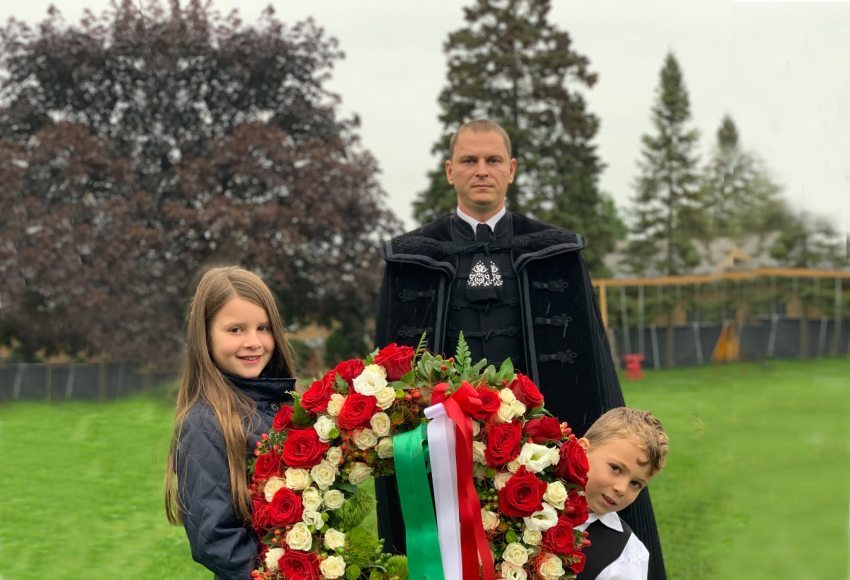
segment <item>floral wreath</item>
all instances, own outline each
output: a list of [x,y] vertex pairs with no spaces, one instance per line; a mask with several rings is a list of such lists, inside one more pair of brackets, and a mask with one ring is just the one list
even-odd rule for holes
[[[250,470],[254,529],[261,541],[260,561],[251,576],[261,579],[300,578],[405,578],[409,575],[439,577],[453,565],[466,578],[572,578],[583,569],[586,534],[575,528],[588,517],[584,492],[588,467],[586,455],[569,428],[543,409],[543,397],[535,384],[506,361],[497,369],[483,360],[473,365],[462,335],[455,357],[445,359],[424,350],[424,335],[418,349],[391,344],[363,358],[342,361],[276,414],[272,430],[258,442]],[[371,531],[356,527],[374,505],[374,498],[359,485],[368,479],[397,473],[408,538],[408,558],[383,553],[381,541]],[[415,471],[407,456],[421,455],[426,428],[429,447],[441,444],[431,438],[434,409],[444,409],[450,446],[454,437],[455,451],[431,453],[434,492],[436,507],[439,530],[433,525],[430,494],[421,494],[426,468],[420,466],[420,482],[403,489],[401,474]],[[438,496],[437,457],[446,457],[458,489]],[[424,529],[432,536],[410,536],[412,529]],[[408,507],[425,496],[428,507]],[[424,523],[408,521],[424,514]]]

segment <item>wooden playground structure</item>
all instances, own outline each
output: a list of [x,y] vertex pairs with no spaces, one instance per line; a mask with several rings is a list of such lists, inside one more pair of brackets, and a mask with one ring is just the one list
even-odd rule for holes
[[[793,321],[798,332],[796,348],[801,359],[811,356],[850,356],[850,336],[844,337],[850,327],[845,319],[850,317],[850,271],[794,268],[759,268],[700,275],[597,279],[592,282],[597,292],[602,319],[609,334],[615,359],[621,363],[623,355],[640,353],[660,369],[660,352],[667,363],[662,366],[675,366],[676,334],[690,327],[694,332],[695,363],[736,361],[753,357],[742,356],[742,328],[754,324],[767,328],[764,358],[775,358],[777,340],[784,340],[787,348],[790,337],[779,328],[782,322]],[[716,326],[717,336],[712,345],[701,344],[699,330],[709,325]],[[658,343],[659,328],[664,335],[664,351]]]

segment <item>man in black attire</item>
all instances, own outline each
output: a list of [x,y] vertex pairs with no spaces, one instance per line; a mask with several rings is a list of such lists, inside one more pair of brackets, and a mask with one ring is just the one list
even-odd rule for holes
[[[393,342],[415,346],[424,331],[430,351],[453,356],[461,330],[469,345],[473,361],[483,358],[496,365],[510,357],[516,370],[527,375],[540,387],[548,410],[570,425],[579,438],[603,411],[625,405],[593,290],[579,253],[585,243],[579,235],[511,212],[505,209],[506,192],[516,173],[516,160],[512,158],[509,137],[498,124],[481,118],[463,125],[452,138],[445,174],[457,192],[458,210],[386,243],[383,249],[386,266],[379,307],[376,340],[379,347]],[[376,480],[379,531],[388,551],[405,552],[404,530],[394,477]],[[648,492],[644,490],[638,500],[621,514],[650,551],[650,579],[665,579],[662,555]]]

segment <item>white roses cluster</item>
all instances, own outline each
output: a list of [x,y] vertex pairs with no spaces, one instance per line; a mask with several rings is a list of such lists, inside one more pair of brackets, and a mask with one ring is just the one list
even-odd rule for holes
[[525,404],[518,400],[512,390],[508,388],[504,388],[499,391],[499,395],[501,402],[500,406],[497,412],[498,421],[505,423],[511,422],[516,417],[521,417],[527,410]]

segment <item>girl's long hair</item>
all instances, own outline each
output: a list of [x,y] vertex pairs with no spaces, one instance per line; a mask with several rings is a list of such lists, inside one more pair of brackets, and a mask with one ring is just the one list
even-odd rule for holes
[[247,524],[251,518],[251,500],[247,485],[247,442],[246,429],[250,429],[256,406],[253,400],[232,386],[215,364],[211,355],[209,329],[213,318],[230,299],[239,297],[262,307],[268,315],[275,343],[275,347],[268,368],[272,377],[294,377],[291,351],[285,336],[284,326],[272,293],[266,284],[255,274],[237,267],[221,267],[208,270],[200,280],[189,310],[187,325],[187,355],[177,398],[174,425],[167,462],[165,485],[165,507],[168,520],[172,525],[181,524],[183,520],[177,487],[177,458],[181,431],[187,415],[196,403],[206,403],[215,413],[225,441],[233,507],[237,516]]

